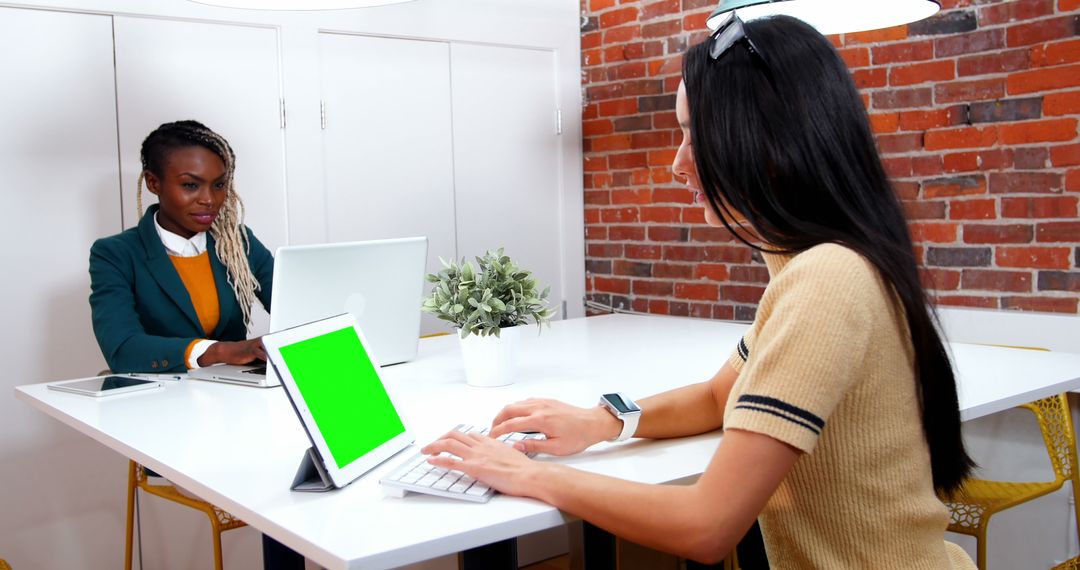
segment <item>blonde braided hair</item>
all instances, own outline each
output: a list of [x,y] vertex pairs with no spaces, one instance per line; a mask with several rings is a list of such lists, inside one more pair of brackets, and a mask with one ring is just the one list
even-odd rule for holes
[[142,144],[141,153],[142,170],[138,176],[136,200],[139,216],[143,216],[142,191],[147,172],[152,173],[160,178],[168,155],[174,149],[195,146],[201,146],[215,153],[223,162],[226,172],[226,199],[209,231],[215,240],[215,251],[219,259],[227,269],[228,281],[242,310],[245,326],[251,330],[251,311],[261,286],[251,271],[247,256],[250,251],[250,243],[243,223],[244,213],[243,203],[234,186],[235,155],[227,141],[218,134],[197,121],[187,120],[163,124],[149,134]]

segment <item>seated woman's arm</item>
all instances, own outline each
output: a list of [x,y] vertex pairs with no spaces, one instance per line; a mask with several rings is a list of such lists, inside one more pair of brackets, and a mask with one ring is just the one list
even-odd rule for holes
[[198,339],[158,336],[147,334],[138,316],[134,292],[134,269],[130,252],[123,251],[123,245],[100,240],[91,247],[90,260],[91,294],[89,299],[92,311],[92,322],[95,335],[109,368],[115,372],[161,372],[186,371],[185,352],[191,342]]

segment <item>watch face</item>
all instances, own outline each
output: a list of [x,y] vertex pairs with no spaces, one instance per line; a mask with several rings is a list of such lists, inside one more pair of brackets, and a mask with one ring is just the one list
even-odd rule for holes
[[634,407],[629,407],[620,395],[616,393],[605,394],[604,397],[619,413],[628,413],[639,410],[636,406]]

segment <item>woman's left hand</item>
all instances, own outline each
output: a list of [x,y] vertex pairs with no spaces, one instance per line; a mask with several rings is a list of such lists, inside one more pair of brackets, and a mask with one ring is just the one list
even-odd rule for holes
[[[520,450],[495,439],[483,435],[451,431],[438,440],[424,447],[422,453],[430,455],[429,462],[435,466],[460,471],[483,482],[498,491],[510,495],[532,495],[537,489],[528,483],[546,464],[533,461]],[[456,457],[440,456],[444,452]]]

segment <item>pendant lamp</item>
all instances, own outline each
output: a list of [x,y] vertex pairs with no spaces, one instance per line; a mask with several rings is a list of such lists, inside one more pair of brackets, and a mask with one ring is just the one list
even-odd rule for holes
[[872,30],[906,24],[932,16],[941,9],[938,0],[721,0],[718,6],[710,15],[706,23],[709,29],[715,29],[726,13],[734,10],[742,20],[746,21],[772,15],[786,15],[795,17],[810,24],[826,35]]
[[413,0],[190,0],[197,3],[220,7],[259,10],[286,10],[303,11],[363,8],[408,2]]

